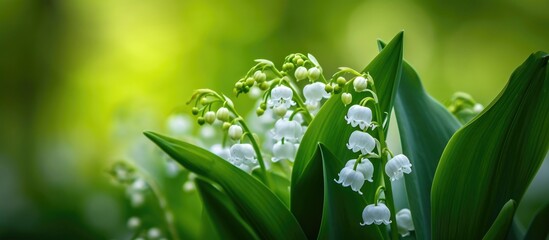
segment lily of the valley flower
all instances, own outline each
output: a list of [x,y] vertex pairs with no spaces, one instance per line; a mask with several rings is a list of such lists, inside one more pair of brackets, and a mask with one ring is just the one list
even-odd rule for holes
[[307,68],[301,66],[296,69],[294,74],[295,78],[299,81],[307,78],[308,76],[308,72]]
[[228,134],[231,139],[235,140],[239,140],[242,136],[243,132],[242,127],[241,127],[238,125],[231,125],[229,129],[228,130]]
[[391,223],[390,216],[390,211],[385,204],[381,203],[376,204],[371,204],[366,206],[363,211],[362,215],[363,221],[364,222],[359,224],[362,226],[374,224],[379,225],[383,223],[383,224],[387,225]]
[[362,92],[366,91],[367,87],[367,81],[364,77],[360,76],[358,77],[356,77],[353,81],[353,86],[355,91],[358,92]]
[[[374,168],[372,163],[367,159],[363,158],[359,164],[357,166],[356,170],[363,174],[365,180],[371,182],[373,182],[373,176]],[[356,159],[351,159],[353,160],[349,160],[344,167],[348,167],[353,168],[356,162]]]
[[230,149],[226,147],[224,149],[221,144],[214,144],[214,145],[210,147],[210,152],[211,152],[226,160],[228,160],[230,157]]
[[293,141],[295,142],[298,141],[302,134],[302,129],[301,124],[294,120],[288,120],[284,118],[278,120],[275,124],[274,133],[275,134],[274,138],[279,141],[283,138],[286,140]]
[[349,108],[347,115],[345,117],[346,122],[347,120],[347,124],[349,124],[353,127],[359,126],[360,129],[363,130],[371,125],[372,117],[372,111],[367,107],[362,106],[358,105],[354,105]]
[[276,108],[280,106],[282,106],[287,109],[288,108],[295,105],[296,103],[292,100],[293,94],[292,90],[288,87],[283,85],[281,85],[272,89],[271,94],[271,96],[267,104],[270,108]]
[[287,159],[292,162],[293,162],[295,157],[296,151],[297,150],[295,144],[292,143],[286,140],[283,144],[280,140],[279,142],[275,143],[272,150],[273,156],[272,160],[273,162],[277,162],[280,160]]
[[230,149],[230,156],[229,161],[234,165],[240,168],[245,171],[250,172],[257,163],[256,155],[254,150],[251,144],[234,144]]
[[347,166],[342,169],[338,175],[339,176],[339,180],[335,180],[337,184],[342,184],[343,187],[351,186],[352,190],[359,193],[360,195],[364,194],[360,191],[365,181],[364,176],[361,172],[357,170],[353,170],[353,167],[347,167]]
[[348,149],[353,150],[351,151],[356,152],[361,151],[362,154],[366,154],[371,153],[375,146],[376,145],[375,140],[370,134],[357,130],[350,135],[349,142],[347,145]]
[[312,106],[317,107],[320,101],[324,98],[328,98],[330,97],[330,93],[326,92],[325,88],[325,84],[320,82],[314,82],[316,83],[309,84],[304,87],[303,92],[304,96],[306,100],[305,102],[308,106]]
[[396,215],[396,216],[398,231],[403,237],[410,235],[410,231],[414,231],[415,230],[412,219],[411,213],[409,209],[405,208],[399,211]]
[[409,160],[406,156],[402,154],[398,154],[388,161],[385,167],[385,171],[388,176],[389,176],[391,181],[394,181],[399,179],[403,177],[403,173],[409,174],[412,170],[411,169],[412,165]]

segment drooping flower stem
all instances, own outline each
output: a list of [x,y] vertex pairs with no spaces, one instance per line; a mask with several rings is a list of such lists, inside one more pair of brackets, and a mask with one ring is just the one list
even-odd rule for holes
[[[397,228],[397,222],[396,218],[395,207],[392,190],[391,182],[389,176],[382,173],[384,182],[385,190],[384,188],[386,203],[387,207],[390,209],[391,219],[391,239],[395,240],[399,239]],[[382,123],[381,126],[377,127],[378,134],[380,145],[379,153],[381,157],[381,172],[383,172],[388,159],[384,149],[388,149],[385,137],[384,127]],[[382,115],[379,102],[375,104],[374,103],[374,107],[377,121],[383,123]],[[368,81],[371,82],[371,86],[373,93],[377,95],[377,92],[375,84],[373,81]]]

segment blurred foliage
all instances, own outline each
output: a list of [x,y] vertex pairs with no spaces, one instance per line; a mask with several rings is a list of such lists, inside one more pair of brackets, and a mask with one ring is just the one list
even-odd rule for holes
[[[549,14],[549,2],[541,0],[513,1],[356,1],[260,1],[246,0],[228,1],[164,0],[110,1],[58,0],[30,1],[3,0],[0,4],[0,194],[8,198],[0,202],[0,238],[125,238],[129,232],[124,228],[131,208],[123,192],[111,183],[106,171],[113,162],[121,159],[136,160],[131,150],[143,143],[142,129],[163,131],[166,119],[171,113],[190,110],[184,104],[195,87],[208,87],[231,94],[232,85],[253,65],[252,59],[261,58],[280,60],[290,52],[312,52],[327,71],[332,72],[340,64],[360,69],[377,54],[376,38],[388,39],[403,28],[406,32],[404,56],[419,72],[429,93],[442,102],[447,101],[455,91],[469,92],[480,104],[487,104],[502,89],[512,70],[531,52],[549,49]],[[516,212],[525,227],[548,196],[546,192],[529,191]],[[541,187],[549,181],[538,175],[531,188]],[[246,96],[237,100],[237,106],[252,106]],[[522,210],[527,202],[532,206]]]

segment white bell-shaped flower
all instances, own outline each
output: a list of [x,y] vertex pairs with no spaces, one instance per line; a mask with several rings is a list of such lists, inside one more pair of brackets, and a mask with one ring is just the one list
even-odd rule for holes
[[413,221],[410,210],[406,208],[402,209],[398,212],[396,214],[397,225],[399,234],[400,234],[404,237],[410,235],[410,231],[414,231],[415,229],[413,223]]
[[301,124],[294,120],[288,120],[284,118],[278,120],[275,124],[274,133],[275,134],[274,138],[278,141],[282,140],[282,138],[289,141],[297,141],[301,138],[302,134],[302,129]]
[[366,206],[363,211],[362,215],[363,221],[363,223],[359,223],[362,225],[360,226],[370,225],[373,223],[377,225],[383,224],[387,225],[391,223],[390,216],[390,211],[385,204],[381,203],[376,204],[371,204]]
[[353,86],[355,91],[358,92],[363,92],[367,90],[367,79],[361,76],[357,77],[353,80]]
[[234,144],[230,149],[230,156],[229,160],[233,165],[238,166],[243,164],[246,165],[255,165],[257,162],[256,155],[254,150],[251,144]]
[[367,154],[372,152],[376,145],[375,140],[370,134],[357,130],[350,135],[349,142],[347,145],[348,149],[353,150],[351,151],[356,152],[361,151],[362,154]]
[[280,140],[279,142],[275,143],[272,150],[273,156],[272,160],[273,162],[277,162],[280,160],[287,159],[293,162],[294,160],[297,148],[296,147],[293,143],[286,141],[283,144]]
[[242,136],[243,134],[243,130],[241,126],[237,125],[231,125],[228,130],[228,134],[231,139],[235,140],[239,140]]
[[330,93],[326,92],[325,88],[325,84],[320,82],[314,82],[316,83],[309,84],[304,87],[303,92],[305,99],[306,99],[305,104],[313,106],[317,106],[320,101],[324,98],[328,98],[330,97]]
[[342,184],[343,187],[351,186],[352,190],[359,193],[360,195],[364,194],[360,191],[364,183],[365,179],[363,174],[357,170],[355,171],[352,166],[350,167],[344,167],[340,172],[338,175],[339,176],[339,180],[335,180],[337,184]]
[[292,90],[288,87],[283,85],[281,85],[272,89],[270,98],[267,103],[268,107],[272,108],[276,108],[277,107],[282,106],[287,109],[288,108],[296,104],[292,99],[293,95],[293,94]]
[[372,111],[367,107],[362,106],[358,105],[354,105],[349,108],[347,115],[345,117],[346,122],[347,120],[347,124],[349,124],[353,127],[359,126],[361,130],[363,130],[371,125],[372,119]]
[[412,165],[409,160],[406,156],[402,154],[398,154],[388,161],[385,167],[385,171],[388,176],[389,176],[391,181],[394,181],[399,179],[403,177],[403,173],[409,174],[412,170],[411,169]]
[[[365,180],[371,182],[373,182],[373,178],[374,168],[373,164],[368,160],[370,159],[363,158],[359,164],[357,166],[356,170],[363,174]],[[349,160],[344,167],[348,167],[353,168],[356,162],[356,159],[351,159],[353,160]]]

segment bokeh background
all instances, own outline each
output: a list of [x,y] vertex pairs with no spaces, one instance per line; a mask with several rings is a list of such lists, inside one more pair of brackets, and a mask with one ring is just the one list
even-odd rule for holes
[[[447,101],[455,91],[469,92],[480,103],[487,105],[504,86],[510,74],[530,53],[540,50],[549,51],[549,2],[544,0],[505,1],[391,1],[375,0],[369,1],[347,0],[340,1],[168,0],[117,0],[113,1],[59,0],[26,1],[14,0],[0,0],[0,238],[59,238],[83,239],[124,238],[128,209],[124,193],[111,182],[106,170],[116,160],[129,158],[128,151],[140,139],[142,130],[162,130],[169,115],[177,111],[189,111],[185,104],[194,88],[207,87],[231,94],[233,84],[254,64],[252,59],[265,58],[280,63],[287,54],[294,52],[313,53],[329,74],[342,65],[361,69],[377,54],[376,39],[390,40],[400,29],[405,31],[405,58],[418,70],[428,91],[441,102]],[[536,210],[549,197],[546,190],[529,197],[530,208]],[[242,109],[251,108],[252,102],[244,97],[237,102]],[[534,182],[540,186],[549,183],[549,179],[540,174]],[[524,210],[522,224],[527,225],[533,211]]]

